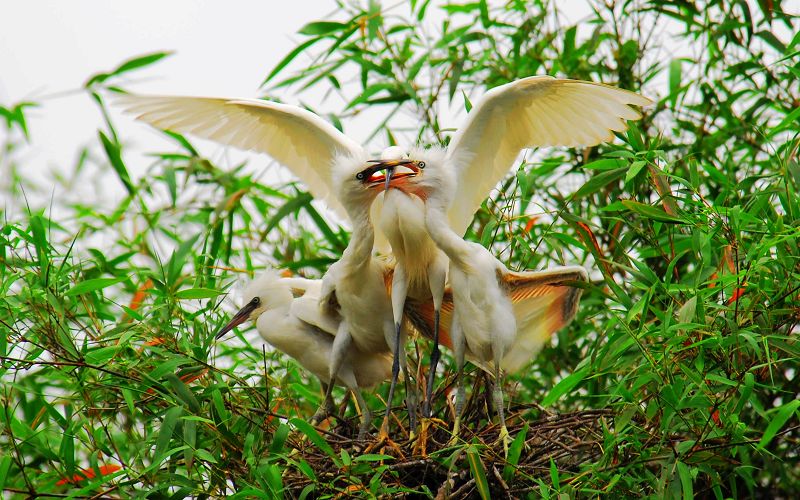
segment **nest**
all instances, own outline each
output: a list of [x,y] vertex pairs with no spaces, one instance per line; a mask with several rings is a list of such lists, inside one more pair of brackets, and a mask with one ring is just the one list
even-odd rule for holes
[[[315,494],[357,495],[359,489],[366,490],[379,466],[383,472],[380,479],[383,492],[397,487],[395,496],[414,497],[433,494],[438,498],[479,498],[478,488],[487,487],[492,498],[516,498],[539,487],[537,480],[544,478],[546,483],[550,483],[551,463],[555,464],[559,473],[576,474],[582,463],[595,461],[602,453],[603,427],[608,427],[612,411],[607,409],[590,410],[560,414],[550,413],[539,407],[539,419],[530,418],[536,405],[515,406],[506,417],[508,429],[513,439],[518,437],[516,445],[512,444],[507,461],[499,441],[500,425],[487,422],[488,407],[467,405],[458,442],[451,446],[451,426],[442,420],[432,419],[422,422],[420,435],[412,437],[397,419],[390,432],[391,440],[383,440],[373,435],[362,441],[353,440],[359,423],[354,418],[337,421],[335,426],[321,433],[338,456],[358,457],[364,454],[381,454],[390,457],[374,462],[368,473],[359,474],[355,469],[348,471],[315,445],[299,435],[290,440],[296,451],[292,454],[292,463],[303,459],[314,471],[316,482],[296,467],[287,466],[283,479],[288,494],[297,497],[313,483]],[[400,410],[394,412],[401,416],[405,413]],[[483,471],[476,475],[475,467]],[[481,464],[475,463],[476,456]]]

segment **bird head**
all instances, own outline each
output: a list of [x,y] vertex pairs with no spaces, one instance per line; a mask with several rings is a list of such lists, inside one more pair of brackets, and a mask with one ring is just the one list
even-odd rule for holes
[[244,305],[233,317],[216,335],[216,339],[219,339],[234,328],[249,320],[256,321],[261,314],[268,310],[276,308],[289,303],[293,297],[290,286],[280,276],[275,270],[268,270],[257,277],[244,288],[242,295]]
[[364,207],[369,207],[374,200],[387,187],[386,167],[380,164],[381,160],[369,160],[365,157],[344,156],[336,159],[333,171],[333,183],[339,199],[351,215],[364,212]]
[[386,149],[380,160],[369,160],[379,169],[383,171],[384,183],[386,188],[393,188],[418,197],[425,201],[432,197],[453,196],[456,184],[454,172],[445,159],[445,152],[439,148],[423,149],[414,149],[404,154],[401,149],[395,147]]

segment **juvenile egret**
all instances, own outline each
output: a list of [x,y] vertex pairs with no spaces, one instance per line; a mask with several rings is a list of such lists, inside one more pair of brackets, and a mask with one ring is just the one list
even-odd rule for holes
[[[413,172],[398,179],[390,179],[390,186],[406,190],[424,200],[427,232],[449,259],[449,279],[452,292],[453,313],[449,337],[457,363],[456,418],[453,431],[454,439],[458,434],[464,401],[463,370],[466,350],[481,363],[493,365],[494,375],[493,400],[501,426],[500,438],[506,452],[510,438],[505,422],[502,386],[502,371],[516,370],[537,351],[552,331],[546,331],[554,323],[548,320],[548,315],[556,315],[556,325],[563,325],[574,316],[581,289],[565,287],[558,294],[557,286],[569,279],[586,281],[586,272],[580,267],[559,268],[547,278],[547,273],[515,273],[510,271],[480,244],[466,241],[451,228],[447,215],[454,198],[461,195],[457,188],[456,170],[448,164],[445,152],[440,150],[414,151],[411,158],[401,164]],[[521,330],[518,325],[513,294],[527,296],[528,316],[533,309],[538,324],[546,329]],[[390,171],[398,166],[397,162],[385,162],[377,165]],[[534,285],[538,291],[529,289],[520,294],[520,284]],[[538,301],[531,301],[530,296],[542,298]],[[532,318],[524,318],[528,324]]]
[[407,362],[404,351],[404,342],[396,338],[392,313],[392,307],[387,288],[391,270],[386,261],[373,256],[374,236],[370,207],[377,194],[385,189],[389,179],[385,175],[384,169],[371,164],[363,155],[347,155],[334,158],[333,181],[339,199],[354,225],[350,241],[340,260],[330,266],[323,278],[320,303],[323,308],[336,307],[342,319],[334,340],[330,369],[331,378],[335,377],[344,359],[345,353],[352,347],[362,352],[380,354],[393,351],[392,380],[387,401],[387,410],[380,433],[386,436],[392,398],[401,367],[405,376],[410,426],[414,430],[416,423],[416,397],[408,376]]
[[[444,157],[436,160],[455,171],[456,179],[447,189],[454,190],[446,195],[452,200],[446,214],[446,221],[457,236],[463,235],[477,210],[490,191],[508,171],[523,148],[542,146],[590,146],[613,139],[613,132],[627,129],[625,120],[638,119],[641,115],[629,105],[646,105],[652,101],[635,93],[606,85],[583,81],[555,79],[547,76],[525,78],[492,89],[481,98],[470,112],[465,123],[453,137]],[[432,298],[434,307],[434,344],[431,356],[424,415],[429,416],[433,383],[439,355],[438,344],[440,315],[447,265],[441,250],[434,245],[425,224],[424,203],[426,194],[416,189],[415,183],[390,183],[394,188],[384,195],[379,227],[386,235],[398,264],[392,287],[392,299],[394,316],[398,329],[407,290],[410,297],[421,300]],[[385,150],[381,158],[390,178],[395,169],[409,165],[403,160],[416,157],[412,152],[395,147]]]
[[[332,413],[334,405],[330,390],[334,382],[341,384],[354,394],[361,412],[361,423],[358,436],[362,440],[371,421],[371,414],[362,394],[362,390],[374,386],[390,377],[392,360],[388,354],[365,353],[353,348],[345,350],[336,378],[330,377],[330,362],[334,344],[334,337],[339,326],[339,317],[326,315],[318,306],[320,284],[318,280],[304,280],[300,278],[283,278],[273,271],[267,271],[255,279],[244,289],[243,296],[245,305],[217,335],[217,340],[237,326],[248,320],[254,321],[261,337],[272,346],[297,360],[300,365],[319,378],[325,394],[323,407],[327,413]],[[318,412],[314,419],[322,417]]]

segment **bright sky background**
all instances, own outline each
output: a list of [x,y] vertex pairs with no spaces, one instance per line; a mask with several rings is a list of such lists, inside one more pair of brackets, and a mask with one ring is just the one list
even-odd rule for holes
[[[130,73],[128,87],[142,93],[153,93],[255,97],[260,83],[272,67],[304,38],[295,33],[306,23],[331,13],[335,6],[333,0],[302,0],[297,2],[253,1],[224,2],[197,0],[184,0],[124,2],[93,0],[70,2],[45,0],[33,2],[5,2],[0,11],[0,104],[7,105],[25,100],[35,101],[43,105],[27,112],[32,145],[18,156],[19,163],[33,170],[35,178],[46,185],[51,171],[72,168],[80,145],[97,144],[97,130],[103,124],[97,108],[81,87],[92,73],[111,70],[124,60],[150,52],[170,50],[176,53],[148,69]],[[121,115],[114,120],[126,141],[144,142],[159,141],[159,134]],[[132,175],[138,176],[146,165],[136,160],[128,165]]]

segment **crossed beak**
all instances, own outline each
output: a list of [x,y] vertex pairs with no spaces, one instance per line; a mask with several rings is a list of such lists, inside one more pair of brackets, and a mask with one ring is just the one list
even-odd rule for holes
[[232,319],[215,335],[215,340],[218,340],[227,333],[244,322],[248,320],[252,313],[258,305],[255,301],[251,301],[236,313]]
[[[399,178],[417,175],[420,170],[416,161],[407,159],[399,160],[368,160],[374,164],[363,172],[367,175],[367,182],[371,181],[372,185],[376,185],[381,180],[385,191],[389,189],[393,178]],[[405,167],[404,171],[397,171],[398,167]],[[377,173],[384,172],[382,177]]]

